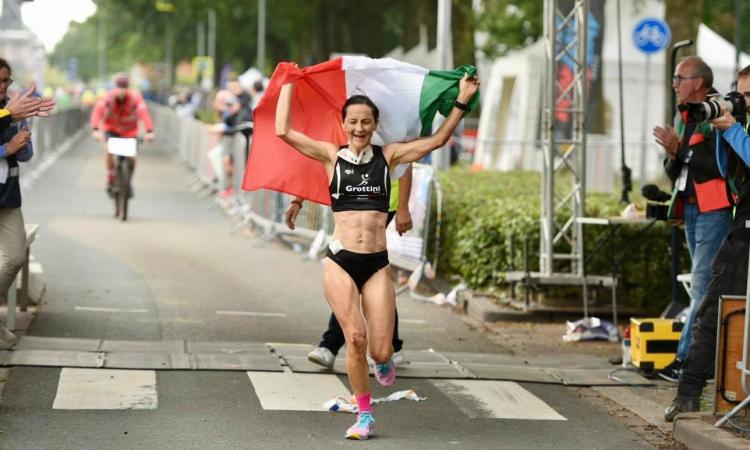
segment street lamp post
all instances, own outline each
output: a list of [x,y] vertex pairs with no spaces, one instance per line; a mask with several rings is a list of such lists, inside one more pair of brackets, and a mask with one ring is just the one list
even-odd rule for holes
[[106,73],[106,55],[107,51],[106,36],[106,23],[103,15],[99,18],[98,25],[98,41],[97,45],[98,67],[99,78],[101,83],[105,83]]
[[[437,63],[439,70],[451,70],[453,65],[453,51],[451,29],[452,4],[451,0],[438,0],[437,35],[437,46],[436,50],[438,62]],[[447,145],[432,153],[432,167],[436,169],[444,169],[450,167],[450,147]],[[439,118],[437,122],[433,121],[433,128],[437,128],[442,122]]]
[[206,44],[205,35],[205,27],[203,21],[199,21],[196,25],[196,56],[206,56],[205,47],[205,42]]
[[172,26],[169,23],[166,28],[165,45],[165,61],[166,73],[167,87],[171,88],[173,81],[173,51],[174,47]]
[[258,0],[258,24],[257,47],[257,57],[256,66],[261,73],[264,73],[265,61],[266,30],[266,0]]
[[[208,55],[214,68],[214,78],[216,75],[216,69],[218,66],[216,60],[216,13],[214,9],[209,9],[208,14],[208,36],[207,49]],[[214,79],[212,76],[211,83],[211,87],[215,86],[214,85]]]
[[[164,61],[166,73],[167,89],[171,89],[173,80],[173,54],[174,46],[172,25],[167,18],[166,20],[165,47],[164,55],[165,61]],[[155,7],[158,12],[167,13],[173,13],[177,7],[169,0],[156,0]]]

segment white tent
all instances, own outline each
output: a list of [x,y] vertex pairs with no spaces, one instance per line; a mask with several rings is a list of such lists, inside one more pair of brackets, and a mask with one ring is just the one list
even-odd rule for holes
[[482,92],[482,112],[479,123],[477,144],[474,163],[486,168],[509,170],[516,168],[539,168],[537,161],[541,155],[536,149],[537,132],[540,118],[541,92],[543,74],[541,69],[544,64],[544,43],[540,41],[530,46],[496,61],[489,67],[489,73],[480,73],[480,77],[483,81]]
[[[727,41],[715,32],[705,25],[700,24],[697,40],[697,52],[712,69],[714,74],[714,85],[720,92],[725,93],[731,90],[735,77],[735,48],[733,44]],[[741,51],[739,61],[739,70],[750,64],[750,55]]]
[[438,58],[437,49],[430,50],[428,47],[428,34],[426,26],[422,24],[419,31],[419,44],[406,51],[401,47],[397,47],[382,57],[385,58],[391,58],[423,67],[432,70],[438,68]]

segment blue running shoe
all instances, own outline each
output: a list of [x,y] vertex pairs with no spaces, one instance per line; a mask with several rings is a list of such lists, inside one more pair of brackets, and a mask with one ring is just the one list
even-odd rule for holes
[[362,412],[358,414],[357,422],[347,430],[345,438],[349,439],[360,440],[366,440],[371,436],[374,426],[375,420],[371,412]]

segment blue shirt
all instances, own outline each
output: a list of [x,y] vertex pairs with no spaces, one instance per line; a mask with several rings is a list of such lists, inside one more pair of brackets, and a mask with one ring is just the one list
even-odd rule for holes
[[717,163],[722,176],[726,178],[728,165],[728,152],[726,148],[726,143],[729,143],[737,156],[750,168],[750,137],[745,131],[739,123],[736,123],[725,131],[717,130],[717,144],[716,151]]
[[[0,133],[0,158],[8,158],[6,145],[10,140],[20,129],[29,127],[26,120],[21,121],[16,123],[12,123],[9,127]],[[30,139],[26,147],[13,155],[18,162],[27,162],[33,157],[33,146]],[[0,101],[0,108],[4,108],[7,104],[7,98]]]

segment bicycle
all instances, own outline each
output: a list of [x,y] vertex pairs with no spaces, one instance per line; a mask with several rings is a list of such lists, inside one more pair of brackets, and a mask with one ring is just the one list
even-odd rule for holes
[[114,201],[115,210],[114,217],[126,222],[128,215],[128,204],[129,200],[132,196],[132,187],[131,183],[134,166],[134,159],[137,153],[137,145],[141,142],[141,138],[114,138],[110,137],[107,141],[107,151],[116,157],[115,166],[115,171],[111,194]]

